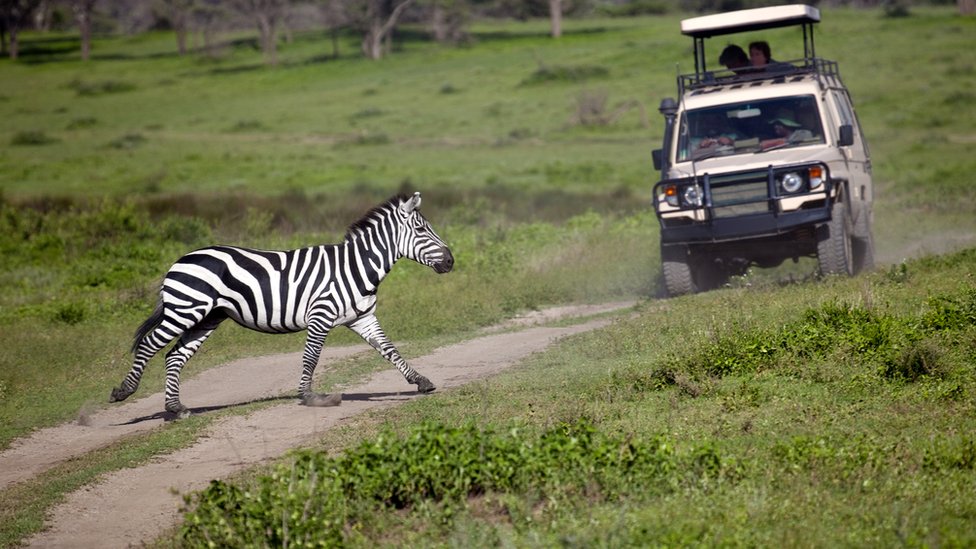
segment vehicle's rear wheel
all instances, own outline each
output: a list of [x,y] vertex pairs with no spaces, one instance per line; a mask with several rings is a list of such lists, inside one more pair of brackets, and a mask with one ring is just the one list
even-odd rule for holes
[[853,252],[854,270],[855,274],[873,269],[875,264],[873,235],[871,228],[871,215],[870,211],[862,211],[857,221],[854,226]]
[[854,274],[853,246],[851,234],[851,222],[846,205],[841,199],[834,204],[832,211],[832,219],[818,228],[817,258],[820,272],[824,275],[837,274],[844,274],[849,276]]
[[681,245],[665,245],[661,244],[661,255],[662,269],[665,287],[669,296],[673,297],[696,292],[697,288],[694,281],[690,254],[687,246]]

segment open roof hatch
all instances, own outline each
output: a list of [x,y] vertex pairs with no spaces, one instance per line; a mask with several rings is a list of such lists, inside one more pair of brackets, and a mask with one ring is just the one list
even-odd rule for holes
[[820,11],[812,6],[801,4],[787,5],[741,10],[686,19],[681,21],[681,33],[694,38],[694,50],[696,73],[702,73],[706,71],[704,40],[709,37],[797,25],[803,26],[804,57],[810,59],[815,57],[815,51],[812,26],[820,21]]

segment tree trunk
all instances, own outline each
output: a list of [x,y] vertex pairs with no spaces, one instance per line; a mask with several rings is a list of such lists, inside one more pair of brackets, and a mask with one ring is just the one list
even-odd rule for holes
[[559,38],[562,34],[562,0],[549,0],[549,6],[551,26],[551,36],[554,38]]
[[15,26],[9,29],[9,57],[12,61],[18,59],[19,53],[19,49],[18,30]]
[[187,51],[187,31],[186,27],[178,27],[174,29],[177,41],[178,53],[181,57],[185,55]]
[[266,14],[257,14],[256,18],[262,50],[268,63],[273,66],[277,66],[277,50],[276,21],[274,15]]
[[435,2],[432,8],[431,23],[431,28],[435,41],[443,43],[447,41],[448,37],[448,31],[445,12],[443,7],[440,2]]
[[338,59],[340,55],[339,48],[339,27],[332,27],[330,30],[332,46],[332,55],[333,59]]
[[972,15],[976,14],[976,0],[957,0],[957,6],[959,14],[965,16]]
[[81,42],[81,57],[84,62],[90,60],[91,26],[92,12],[93,12],[95,0],[76,0],[73,4],[73,8],[79,27]]
[[392,32],[402,14],[416,0],[404,0],[398,3],[384,23],[383,19],[384,15],[381,8],[375,0],[371,0],[367,12],[367,28],[362,45],[364,54],[370,59],[377,60],[382,58],[384,51],[384,42],[387,43],[388,48],[392,48]]

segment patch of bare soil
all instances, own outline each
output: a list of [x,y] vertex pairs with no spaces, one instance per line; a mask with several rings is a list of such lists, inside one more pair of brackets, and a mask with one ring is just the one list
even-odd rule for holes
[[[127,547],[149,542],[179,523],[180,494],[204,488],[211,479],[226,477],[243,469],[273,460],[292,448],[313,443],[318,434],[368,410],[393,406],[413,398],[438,398],[434,395],[418,395],[391,366],[360,384],[343,390],[342,406],[327,408],[299,406],[297,398],[244,416],[227,417],[215,422],[195,444],[142,466],[107,474],[96,483],[68,495],[66,500],[50,512],[47,529],[27,541],[31,547]],[[537,324],[558,319],[591,315],[630,308],[633,302],[591,306],[565,307],[538,312],[498,327],[519,330],[490,333],[475,339],[445,347],[411,361],[411,365],[434,382],[440,392],[496,374],[562,338],[608,325],[612,320],[596,319],[565,327],[545,327]],[[25,480],[57,464],[135,433],[159,427],[169,416],[162,411],[164,397],[159,393],[86,415],[82,421],[42,430],[17,442],[0,455],[0,490]],[[300,371],[300,352],[235,361],[202,373],[182,384],[183,401],[200,413],[262,399],[276,398],[293,391]],[[369,350],[366,346],[324,348],[321,361],[326,363]]]

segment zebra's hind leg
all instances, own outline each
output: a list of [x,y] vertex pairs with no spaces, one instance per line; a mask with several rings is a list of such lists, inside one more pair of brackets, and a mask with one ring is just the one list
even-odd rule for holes
[[349,326],[386,359],[395,366],[404,377],[408,383],[415,384],[419,393],[432,393],[436,388],[430,380],[409,366],[383,331],[375,315],[370,314],[362,317]]
[[322,394],[314,393],[311,388],[314,372],[320,356],[322,347],[331,327],[322,321],[312,321],[308,328],[306,343],[303,355],[303,370],[299,385],[299,396],[303,405],[317,407],[337,406],[341,404],[341,393]]
[[139,326],[135,334],[132,350],[134,356],[132,367],[123,380],[120,386],[112,389],[109,402],[123,401],[136,391],[140,383],[144,369],[149,360],[176,338],[180,335],[181,331],[175,331],[173,325],[163,326],[164,312],[164,304],[160,301],[151,316]]
[[166,355],[165,409],[182,419],[191,415],[190,410],[180,402],[180,374],[183,367],[186,363],[222,321],[226,319],[226,315],[215,311],[198,324],[183,334],[178,342]]

